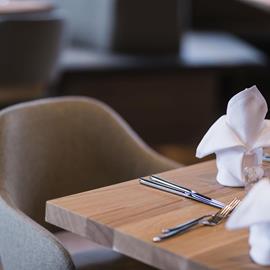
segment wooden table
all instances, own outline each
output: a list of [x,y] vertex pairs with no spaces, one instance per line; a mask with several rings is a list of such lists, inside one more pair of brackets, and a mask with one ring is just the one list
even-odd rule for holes
[[[160,243],[152,243],[152,237],[160,233],[161,228],[172,226],[207,213],[216,212],[215,208],[187,199],[160,191],[141,185],[137,179],[122,183],[53,200],[47,202],[46,211],[46,220],[51,223],[62,228],[86,237],[100,244],[131,257],[161,269],[186,269],[262,269],[251,261],[248,255],[248,230],[227,231],[222,224],[215,227],[203,227]],[[199,164],[162,173],[161,176],[227,203],[235,197],[243,198],[244,193],[242,188],[227,188],[219,185],[215,180],[216,168],[214,160]]]
[[0,0],[0,15],[13,14],[32,13],[50,11],[54,8],[52,4],[48,2],[38,1],[33,1],[29,0],[25,1],[21,1],[11,0],[12,1],[6,0]]

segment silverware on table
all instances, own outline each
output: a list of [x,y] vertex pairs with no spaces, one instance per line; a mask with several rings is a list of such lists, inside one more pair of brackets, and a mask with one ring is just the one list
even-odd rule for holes
[[263,161],[268,162],[270,162],[270,154],[266,153],[263,155]]
[[168,181],[157,176],[152,175],[148,179],[141,177],[140,178],[140,183],[148,186],[154,188],[174,194],[195,200],[205,204],[219,208],[224,208],[225,204],[214,199],[208,197],[204,195],[192,190],[176,184]]
[[233,200],[227,205],[222,209],[219,210],[216,214],[212,215],[211,214],[202,216],[196,219],[190,221],[186,223],[178,225],[174,227],[165,229],[162,230],[163,234],[154,237],[153,240],[154,242],[158,242],[169,238],[176,235],[184,233],[193,228],[199,225],[200,226],[214,226],[220,223],[237,207],[240,202],[240,200],[236,198]]

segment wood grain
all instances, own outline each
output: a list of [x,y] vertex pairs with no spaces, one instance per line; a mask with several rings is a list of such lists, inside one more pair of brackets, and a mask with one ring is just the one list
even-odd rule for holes
[[[139,184],[138,179],[122,183],[53,200],[47,202],[46,213],[46,220],[55,225],[83,236],[119,252],[161,269],[260,269],[258,265],[253,264],[248,255],[248,234],[246,230],[231,232],[224,229],[224,224],[214,227],[203,227],[160,243],[152,243],[152,237],[160,233],[161,228],[172,226],[207,213],[214,213],[217,209],[197,202],[150,188]],[[175,182],[227,203],[235,197],[243,198],[244,194],[243,188],[228,188],[220,185],[215,181],[216,169],[214,160],[167,172],[160,175]]]

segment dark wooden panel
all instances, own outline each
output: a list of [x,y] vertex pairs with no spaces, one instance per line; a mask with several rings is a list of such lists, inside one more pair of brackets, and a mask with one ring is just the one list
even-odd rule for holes
[[196,29],[212,29],[229,31],[233,33],[250,35],[257,34],[265,32],[270,24],[270,20],[269,13],[260,9],[254,7],[246,4],[240,1],[234,0],[219,1],[211,0],[193,0],[192,5],[193,27]]
[[76,77],[70,76],[62,80],[61,91],[63,95],[84,95],[94,97],[103,101],[110,105],[126,119],[129,123],[144,139],[150,143],[169,142],[198,142],[205,131],[214,120],[216,115],[216,105],[217,83],[215,73],[210,71],[206,72],[199,71],[190,73],[186,72],[181,73],[177,72],[141,72],[124,74],[122,73],[112,75],[106,74],[97,76],[74,78]]

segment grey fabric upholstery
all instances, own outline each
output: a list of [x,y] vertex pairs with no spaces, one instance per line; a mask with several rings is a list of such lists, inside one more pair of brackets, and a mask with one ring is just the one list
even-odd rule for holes
[[27,217],[17,209],[12,207],[4,200],[2,191],[1,190],[0,205],[1,220],[0,223],[0,253],[2,258],[3,268],[7,270],[16,270],[20,269],[25,270],[37,270],[35,269],[49,270],[54,269],[59,270],[74,269],[74,266],[69,254],[61,244],[47,231]]
[[[140,176],[175,168],[181,166],[156,153],[143,143],[138,137],[118,115],[105,105],[93,99],[80,97],[65,97],[39,100],[9,107],[0,113],[0,250],[4,270],[69,269],[75,269],[74,263],[81,262],[87,258],[91,260],[82,264],[90,269],[98,265],[104,269],[112,269],[112,262],[119,261],[119,269],[125,269],[122,262],[126,261],[129,269],[139,269],[146,266],[135,261],[101,248],[89,250],[89,246],[68,252],[64,245],[63,238],[59,240],[51,233],[56,231],[55,227],[51,226],[44,221],[45,211],[45,202],[50,199],[115,183]],[[94,250],[99,256],[95,256],[96,261],[88,254]],[[72,259],[71,254],[78,254]],[[88,257],[81,256],[84,252]],[[76,265],[79,270],[81,265]]]

